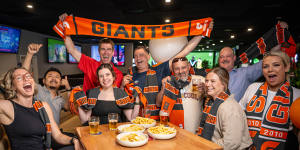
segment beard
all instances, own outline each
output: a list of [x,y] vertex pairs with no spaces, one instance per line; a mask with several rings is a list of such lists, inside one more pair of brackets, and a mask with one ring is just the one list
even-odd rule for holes
[[59,89],[57,87],[53,86],[49,86],[49,89],[54,90]]

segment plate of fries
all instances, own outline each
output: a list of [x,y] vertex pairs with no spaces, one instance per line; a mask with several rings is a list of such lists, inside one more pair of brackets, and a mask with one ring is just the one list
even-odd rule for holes
[[144,126],[145,128],[154,127],[156,125],[156,121],[153,119],[141,117],[136,117],[135,119],[131,121],[133,124],[138,124]]
[[142,133],[136,132],[128,132],[126,133],[121,133],[116,136],[117,141],[120,145],[128,147],[136,147],[141,146],[147,143],[148,141],[148,135]]
[[145,129],[142,125],[134,124],[123,124],[125,125],[121,125],[117,127],[117,128],[119,132],[119,133],[132,132],[141,132],[141,133],[145,131]]
[[162,125],[158,126],[148,128],[148,130],[147,130],[149,135],[153,138],[156,139],[170,139],[174,137],[175,137],[177,132],[175,128],[170,127],[166,127]]

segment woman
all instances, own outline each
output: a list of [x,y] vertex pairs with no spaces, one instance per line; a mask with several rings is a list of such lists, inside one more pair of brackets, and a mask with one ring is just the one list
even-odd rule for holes
[[249,147],[252,143],[251,139],[249,135],[245,114],[239,105],[235,100],[233,95],[229,95],[228,84],[229,79],[229,75],[227,71],[223,68],[217,67],[210,71],[207,75],[205,80],[205,84],[208,97],[211,97],[206,99],[205,106],[201,120],[200,125],[199,131],[199,135],[206,139],[210,140],[225,148],[223,150],[241,149],[245,149]]
[[76,149],[81,149],[79,142],[76,138],[67,136],[61,133],[54,119],[50,106],[45,102],[43,102],[33,99],[34,92],[35,86],[34,81],[30,73],[24,68],[19,67],[9,70],[5,75],[3,80],[1,84],[5,91],[5,98],[8,100],[0,100],[0,124],[3,124],[11,144],[13,150],[36,150],[51,149],[51,135],[58,143],[66,145],[74,144]]
[[[118,88],[114,87],[113,83],[114,83],[116,76],[111,65],[109,64],[103,64],[98,67],[97,72],[98,79],[100,84],[100,87],[92,89],[87,91],[87,101],[90,103],[84,103],[85,99],[85,95],[83,91],[74,94],[74,98],[82,102],[78,103],[82,104],[78,109],[80,119],[83,124],[87,124],[88,119],[92,116],[99,116],[100,120],[100,124],[108,124],[108,113],[118,113],[120,117],[124,113],[127,119],[130,120],[134,119],[138,115],[140,106],[138,97],[134,103],[134,99],[130,99],[126,92]],[[119,118],[119,122],[126,121],[126,119]]]
[[250,134],[253,140],[254,145],[256,149],[270,148],[275,149],[283,149],[289,144],[285,144],[288,136],[288,131],[291,131],[293,128],[291,121],[289,119],[289,109],[293,101],[300,96],[300,90],[295,88],[290,85],[289,80],[288,74],[290,66],[290,60],[286,53],[279,50],[271,51],[264,56],[262,64],[262,69],[266,82],[262,83],[254,83],[249,86],[240,102],[240,104],[245,111],[247,116],[249,129]]

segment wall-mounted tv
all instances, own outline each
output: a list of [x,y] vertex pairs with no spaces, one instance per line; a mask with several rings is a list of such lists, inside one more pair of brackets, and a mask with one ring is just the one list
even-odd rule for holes
[[62,63],[66,62],[66,48],[63,41],[53,39],[49,38],[48,39],[48,62],[51,63]]
[[[74,56],[73,58],[71,54],[68,54],[68,62],[71,63],[79,63],[75,60]],[[81,52],[81,46],[75,45],[75,48],[79,51]]]
[[[113,65],[120,66],[125,66],[125,45],[123,44],[115,44],[115,49],[114,54],[111,61],[113,61],[111,62],[115,64]],[[91,48],[91,58],[96,59],[94,60],[100,61],[101,58],[100,57],[98,49],[98,45],[92,45]]]
[[19,47],[20,35],[21,31],[18,29],[13,28],[5,26],[0,25],[0,52],[11,53],[18,53]]

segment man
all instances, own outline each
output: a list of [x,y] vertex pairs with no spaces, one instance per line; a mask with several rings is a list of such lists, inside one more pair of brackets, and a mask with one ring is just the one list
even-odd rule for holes
[[[144,112],[150,110],[150,118],[158,120],[159,118],[159,109],[156,105],[156,99],[157,95],[160,90],[162,83],[163,78],[170,75],[170,72],[172,59],[168,60],[170,61],[163,62],[153,66],[149,66],[148,63],[150,57],[148,49],[144,46],[138,46],[134,51],[134,56],[136,67],[131,68],[128,75],[124,76],[121,88],[125,88],[125,89],[129,95],[133,95],[134,97],[138,95],[143,105]],[[201,36],[195,36],[186,46],[183,50],[174,57],[183,57],[187,55],[191,51],[195,48],[202,38]],[[210,26],[212,29],[212,24]]]
[[[71,89],[66,75],[64,79],[62,79],[62,75],[60,71],[58,69],[54,68],[49,68],[44,75],[43,80],[44,87],[39,84],[35,84],[37,85],[38,92],[36,96],[34,97],[41,101],[46,101],[50,106],[52,110],[54,118],[58,126],[60,123],[60,113],[62,109],[69,110],[68,100],[63,99],[63,98],[59,93],[59,91],[58,91],[61,86],[65,86],[65,91],[70,91]],[[31,61],[34,54],[38,52],[42,44],[30,44],[28,47],[28,51],[24,61],[22,66],[28,70],[30,69]]]
[[236,101],[239,102],[243,95],[246,90],[251,83],[255,82],[258,78],[262,76],[262,62],[257,63],[247,67],[235,68],[234,67],[234,63],[236,59],[236,57],[232,48],[228,47],[224,47],[220,52],[219,60],[218,60],[220,67],[221,67],[225,68],[228,72],[230,76],[229,83],[229,87],[228,87],[231,93],[233,93]]
[[[100,40],[99,45],[100,62],[97,61],[83,54],[75,48],[75,46],[70,36],[66,36],[64,40],[64,42],[68,52],[69,53],[74,57],[77,62],[79,62],[78,67],[84,74],[84,77],[83,90],[86,91],[90,89],[94,88],[100,85],[97,78],[96,71],[99,66],[103,63],[108,64],[110,63],[113,67],[114,71],[116,74],[115,85],[119,87],[120,87],[122,81],[123,75],[123,73],[115,67],[111,61],[114,53],[114,43],[111,39],[105,38]],[[65,13],[59,17],[61,21],[64,21],[65,19],[68,15]]]
[[[203,83],[205,82],[205,78],[203,76],[195,75],[190,75],[190,65],[186,57],[182,57],[178,58],[174,58],[172,62],[172,68],[175,76],[171,76],[169,80],[165,83],[163,88],[161,89],[164,90],[163,99],[160,115],[164,113],[169,114],[169,118],[170,122],[191,132],[195,134],[199,125],[202,112],[202,106],[201,91],[203,91]],[[197,79],[199,82],[197,90],[193,89],[193,84]],[[200,85],[202,81],[202,87]],[[198,89],[201,88],[201,90]]]

